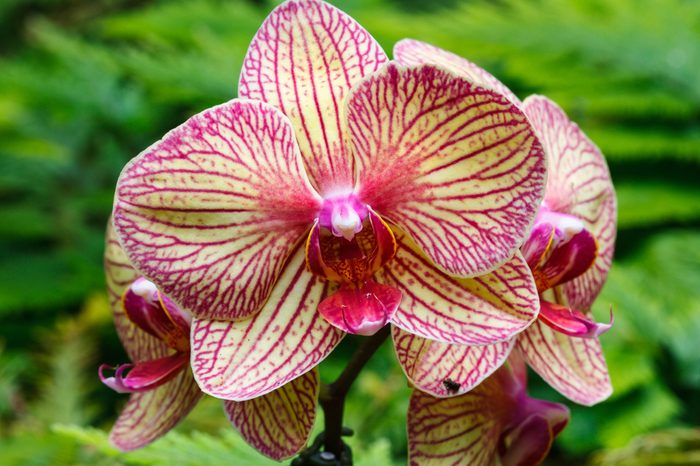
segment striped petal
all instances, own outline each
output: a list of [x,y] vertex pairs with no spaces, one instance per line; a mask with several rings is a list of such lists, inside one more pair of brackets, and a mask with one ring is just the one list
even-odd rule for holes
[[348,119],[352,144],[359,168],[359,197],[381,216],[394,222],[407,232],[436,264],[449,274],[465,277],[479,275],[495,269],[513,255],[528,231],[538,208],[544,191],[545,167],[543,152],[524,114],[501,95],[473,84],[447,71],[428,65],[406,68],[391,63],[354,88],[348,100]]
[[314,0],[293,0],[284,3],[275,9],[265,21],[251,43],[243,65],[239,85],[239,96],[267,102],[281,109],[293,123],[310,178],[323,195],[339,188],[350,188],[353,184],[353,172],[352,159],[347,151],[345,130],[342,120],[343,102],[349,90],[366,75],[376,70],[387,61],[386,55],[371,35],[349,16],[329,4]]
[[306,446],[316,417],[316,407],[320,386],[318,370],[314,369],[268,394],[248,401],[239,402],[225,401],[224,406],[228,419],[247,442],[261,453],[273,459],[281,461],[295,455]]
[[399,328],[419,336],[448,343],[475,345],[485,345],[507,340],[527,327],[536,317],[539,310],[539,300],[536,288],[527,264],[518,252],[512,259],[491,273],[470,279],[460,279],[447,275],[436,268],[433,264],[406,235],[398,235],[397,239],[399,246],[396,256],[377,273],[377,280],[399,289],[403,295],[399,308],[390,321]]
[[203,391],[215,397],[237,401],[245,401],[268,393],[310,370],[323,360],[339,342],[344,334],[326,321],[317,311],[318,304],[328,292],[328,282],[322,281],[306,270],[304,248],[300,247],[288,261],[267,302],[260,313],[246,320],[236,322],[199,319],[194,318],[192,326],[192,367],[196,378]]
[[504,363],[513,346],[513,340],[486,346],[472,346],[448,344],[422,338],[394,327],[392,332],[396,354],[401,366],[407,377],[415,387],[436,397],[446,397],[463,394],[470,391]]
[[129,163],[120,176],[114,215],[115,226],[131,262],[172,299],[200,318],[242,319],[258,311],[267,298],[286,259],[317,213],[321,202],[306,178],[290,122],[278,110],[264,103],[234,100],[195,115]]
[[132,394],[112,429],[109,437],[111,442],[118,448],[125,451],[136,449],[144,446],[165,434],[183,419],[194,407],[202,395],[189,370],[184,370],[174,379],[156,389]]
[[587,272],[563,286],[566,295],[571,306],[580,309],[589,309],[603,285],[612,261],[616,231],[617,202],[609,171],[603,155],[593,142],[577,127],[555,103],[542,96],[531,96],[526,99],[523,107],[538,135],[548,157],[549,175],[545,197],[545,206],[550,210],[574,216],[583,221],[586,229],[594,235],[598,243],[598,256],[593,265]]
[[131,265],[124,251],[118,241],[110,220],[107,230],[104,260],[104,264],[109,302],[113,315],[116,331],[130,360],[136,363],[144,361],[158,359],[168,355],[172,352],[163,341],[147,333],[139,328],[128,318],[121,298],[125,292],[140,275]]
[[409,465],[414,466],[491,466],[496,456],[500,435],[504,427],[504,420],[508,418],[508,413],[516,407],[515,403],[505,395],[496,377],[490,377],[472,391],[464,395],[450,398],[436,398],[416,390],[412,393],[408,414],[408,431]]
[[395,44],[393,51],[394,59],[400,63],[406,65],[432,64],[441,66],[481,86],[495,91],[503,95],[515,104],[520,105],[521,103],[517,96],[507,87],[492,75],[485,70],[471,62],[459,56],[447,51],[423,42],[411,39],[403,39]]
[[563,395],[580,404],[590,406],[602,401],[610,396],[612,389],[607,367],[598,338],[589,338],[571,337],[557,332],[538,320],[517,338],[517,346],[530,366],[549,384]]

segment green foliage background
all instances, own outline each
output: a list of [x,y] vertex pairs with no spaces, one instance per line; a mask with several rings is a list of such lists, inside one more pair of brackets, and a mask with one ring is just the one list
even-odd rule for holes
[[[106,444],[105,433],[124,400],[98,383],[96,365],[126,360],[110,322],[101,269],[103,234],[119,170],[130,158],[195,112],[235,97],[238,70],[250,39],[274,3],[249,0],[2,0],[0,8],[0,462],[10,465],[117,465],[272,464],[249,450],[227,426],[218,401],[207,399],[175,433],[139,452],[121,455]],[[409,36],[447,48],[489,69],[521,96],[543,93],[557,100],[606,153],[619,197],[619,230],[616,262],[595,310],[603,318],[612,305],[617,324],[603,339],[616,393],[609,401],[592,408],[572,407],[573,421],[555,445],[550,464],[641,465],[700,464],[700,167],[700,2],[689,0],[470,0],[351,0],[334,2],[359,20],[389,51],[396,40]],[[359,433],[353,440],[360,464],[383,466],[405,462],[405,413],[409,391],[389,347],[385,347],[353,389],[346,422]],[[351,340],[325,364],[325,378],[338,371],[355,342]],[[560,399],[554,392],[535,379],[534,390],[541,398]]]

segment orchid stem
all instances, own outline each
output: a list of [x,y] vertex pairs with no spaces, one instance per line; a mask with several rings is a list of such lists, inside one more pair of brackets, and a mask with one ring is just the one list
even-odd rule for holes
[[337,379],[332,383],[321,387],[319,402],[324,412],[325,424],[325,434],[324,450],[334,454],[336,458],[341,458],[344,446],[341,436],[343,428],[342,424],[345,400],[347,393],[363,368],[373,355],[389,336],[391,327],[387,325],[373,335],[365,339],[355,352],[348,364]]

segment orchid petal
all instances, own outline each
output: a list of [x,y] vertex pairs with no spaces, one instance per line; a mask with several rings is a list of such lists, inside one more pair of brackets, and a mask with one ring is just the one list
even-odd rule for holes
[[505,394],[496,377],[492,376],[483,381],[476,389],[463,395],[449,398],[435,398],[416,389],[411,396],[408,414],[408,430],[409,464],[413,466],[442,466],[448,464],[454,466],[491,466],[495,458],[500,435],[503,429],[507,413],[515,408],[515,403]]
[[261,453],[273,459],[280,461],[293,456],[306,446],[316,417],[316,407],[320,386],[318,370],[314,369],[266,395],[247,401],[240,402],[224,401],[224,408],[230,421],[248,443]]
[[359,287],[344,284],[337,290],[319,304],[318,311],[327,321],[344,332],[366,336],[373,335],[387,324],[397,310],[402,296],[400,291],[393,287],[377,283],[372,280],[368,280]]
[[378,69],[388,59],[379,44],[354,20],[343,12],[324,2],[312,0],[295,0],[285,2],[274,10],[264,22],[252,42],[244,61],[239,84],[239,96],[267,102],[281,109],[293,123],[309,176],[321,193],[325,195],[338,188],[351,188],[353,184],[353,172],[352,159],[347,150],[345,129],[342,123],[343,102],[349,90],[366,75]]
[[571,307],[588,310],[603,286],[612,261],[616,231],[617,202],[609,171],[603,155],[595,145],[579,128],[575,123],[571,122],[561,108],[547,98],[540,96],[531,96],[526,99],[523,107],[538,135],[547,155],[549,167],[549,175],[544,203],[550,210],[574,216],[583,221],[585,228],[591,232],[598,242],[598,255],[592,267],[584,274],[567,283],[563,287]]
[[114,224],[131,262],[171,298],[200,318],[241,319],[256,313],[266,300],[286,259],[317,213],[321,201],[307,180],[290,123],[277,109],[260,102],[234,100],[200,113],[169,133],[126,166],[119,179],[114,216]]
[[537,321],[517,338],[517,345],[530,367],[542,377],[552,387],[571,400],[580,404],[590,406],[602,401],[610,396],[612,389],[607,367],[599,340],[595,338],[583,338],[567,336],[550,328],[544,323]]
[[488,273],[512,257],[530,228],[544,192],[545,164],[543,152],[525,115],[504,97],[436,67],[426,65],[409,68],[389,64],[354,88],[348,99],[348,119],[352,144],[359,168],[359,197],[383,217],[395,223],[409,234],[434,263],[449,274],[465,277]]
[[116,331],[129,358],[136,363],[161,358],[173,352],[164,342],[140,329],[127,317],[122,300],[123,294],[140,275],[131,265],[124,251],[118,241],[110,220],[107,230],[104,263],[109,301],[112,310]]
[[401,366],[407,377],[415,387],[436,397],[449,397],[469,392],[504,363],[513,346],[513,340],[491,345],[479,346],[458,345],[443,343],[417,336],[394,327],[392,333],[396,354]]
[[541,300],[541,309],[539,317],[543,323],[547,324],[551,328],[559,332],[570,336],[582,338],[595,338],[606,332],[612,327],[613,320],[612,311],[610,318],[610,323],[606,324],[602,323],[597,323],[590,318],[579,311],[560,305]]
[[[99,367],[99,377],[103,383],[114,390],[119,393],[126,393],[139,392],[151,390],[164,384],[171,380],[187,365],[189,358],[189,353],[176,353],[169,356],[154,360],[146,361],[135,364],[125,364],[115,368],[115,374],[111,377],[105,377],[102,372],[110,366],[104,364]],[[123,375],[125,371],[128,371],[126,375]]]
[[476,278],[462,279],[449,276],[437,269],[433,264],[406,235],[397,236],[399,247],[396,256],[376,274],[377,280],[400,290],[403,296],[399,308],[390,321],[397,327],[422,337],[449,343],[473,345],[485,345],[507,340],[527,327],[536,317],[539,310],[539,297],[529,269],[519,252],[509,261],[493,272]]
[[269,299],[261,311],[249,319],[236,322],[199,319],[192,319],[192,366],[195,377],[203,391],[215,397],[237,401],[245,401],[270,392],[310,370],[322,361],[341,340],[343,333],[327,322],[317,311],[318,304],[328,292],[329,282],[322,281],[306,270],[303,246],[299,247],[288,262],[273,289]]
[[132,394],[112,429],[109,437],[111,442],[118,448],[124,451],[133,450],[144,446],[165,434],[183,419],[194,407],[202,395],[189,370],[184,370],[172,380],[156,389]]
[[406,65],[432,64],[441,66],[481,86],[495,91],[503,95],[515,104],[520,105],[521,103],[517,96],[506,86],[488,72],[471,62],[455,54],[423,42],[411,39],[403,39],[395,44],[393,52],[394,58],[400,63]]

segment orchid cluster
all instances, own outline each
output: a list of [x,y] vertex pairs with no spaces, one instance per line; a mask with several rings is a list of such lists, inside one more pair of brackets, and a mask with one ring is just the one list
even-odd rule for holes
[[598,336],[612,325],[594,322],[589,311],[605,280],[612,258],[616,227],[616,198],[603,155],[554,102],[537,95],[521,101],[493,76],[463,58],[421,42],[406,39],[396,44],[391,61],[368,32],[346,14],[319,0],[290,0],[277,7],[262,24],[246,54],[238,87],[239,97],[193,116],[132,160],[119,177],[104,263],[117,331],[132,362],[114,368],[100,367],[100,377],[111,389],[132,394],[111,433],[112,443],[124,450],[139,448],[163,435],[187,415],[204,393],[223,400],[226,416],[247,442],[267,456],[282,461],[305,449],[314,421],[321,383],[317,366],[349,334],[368,336],[390,331],[398,360],[413,390],[408,417],[409,462],[414,465],[538,465],[569,418],[567,407],[526,396],[526,363],[557,391],[575,402],[590,406],[610,396],[611,386]]

